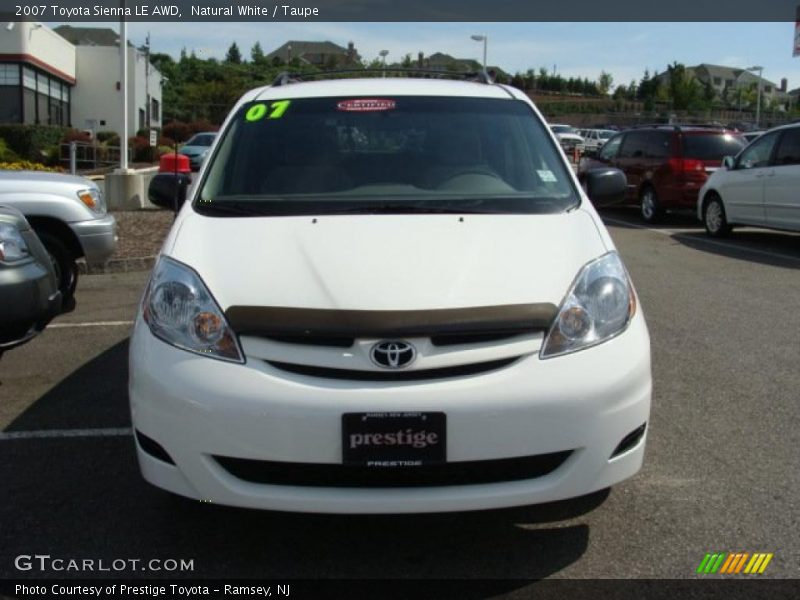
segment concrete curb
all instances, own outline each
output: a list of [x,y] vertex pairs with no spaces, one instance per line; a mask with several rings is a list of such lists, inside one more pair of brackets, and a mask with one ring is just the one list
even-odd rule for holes
[[112,259],[101,265],[89,265],[83,260],[78,261],[79,272],[84,275],[91,274],[99,274],[118,273],[138,271],[148,271],[155,265],[156,256],[146,256],[144,257],[133,257],[116,259]]

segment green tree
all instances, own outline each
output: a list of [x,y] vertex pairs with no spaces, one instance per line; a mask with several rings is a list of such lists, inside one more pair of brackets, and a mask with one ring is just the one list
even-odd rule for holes
[[261,65],[266,64],[266,57],[260,44],[261,43],[257,41],[251,48],[250,52],[251,60],[254,64]]
[[236,64],[240,64],[242,61],[242,55],[236,43],[237,42],[233,42],[229,48],[227,52],[225,61],[229,63]]
[[667,67],[668,81],[667,87],[668,97],[673,109],[678,110],[695,110],[707,108],[710,103],[704,97],[704,92],[702,84],[680,63],[675,62]]
[[612,75],[602,70],[598,80],[597,86],[600,92],[600,94],[604,96],[607,95],[610,90],[613,83],[613,79]]

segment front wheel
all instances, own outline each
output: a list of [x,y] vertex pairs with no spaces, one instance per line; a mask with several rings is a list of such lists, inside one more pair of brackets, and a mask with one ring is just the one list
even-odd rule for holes
[[61,290],[64,306],[68,306],[73,297],[77,283],[79,270],[74,257],[67,247],[59,238],[48,232],[44,231],[36,231],[37,234],[49,255],[54,268],[59,290]]
[[732,229],[727,220],[724,206],[720,197],[716,194],[711,194],[705,205],[703,222],[707,233],[712,237],[724,237],[728,235]]
[[657,223],[663,218],[663,211],[658,200],[655,188],[648,186],[643,188],[640,194],[640,210],[642,218],[646,223]]

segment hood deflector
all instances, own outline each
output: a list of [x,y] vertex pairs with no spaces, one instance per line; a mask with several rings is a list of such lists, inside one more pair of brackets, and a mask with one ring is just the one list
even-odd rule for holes
[[514,334],[548,330],[557,315],[558,307],[551,303],[537,303],[448,309],[389,311],[319,309],[259,306],[232,306],[225,311],[225,315],[233,330],[239,335],[276,336],[336,336],[357,338],[372,337],[422,337],[453,333]]

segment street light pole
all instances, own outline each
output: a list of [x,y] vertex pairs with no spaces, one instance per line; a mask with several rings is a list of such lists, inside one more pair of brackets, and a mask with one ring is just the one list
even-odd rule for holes
[[[121,68],[120,80],[122,99],[121,107],[122,109],[122,135],[120,141],[120,171],[124,173],[128,168],[128,81],[127,58],[127,33],[125,17],[123,16],[120,22],[120,70]],[[124,9],[124,0],[121,5]]]
[[379,53],[382,59],[382,64],[383,70],[382,77],[385,78],[386,76],[385,70],[386,64],[386,57],[390,51],[386,50],[381,50]]
[[486,72],[487,66],[487,52],[488,34],[483,34],[481,35],[472,35],[471,39],[475,41],[483,41],[483,71]]
[[762,95],[762,82],[763,66],[754,66],[747,69],[749,71],[753,72],[758,71],[757,94],[756,124],[756,128],[760,127],[761,95]]

